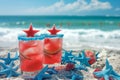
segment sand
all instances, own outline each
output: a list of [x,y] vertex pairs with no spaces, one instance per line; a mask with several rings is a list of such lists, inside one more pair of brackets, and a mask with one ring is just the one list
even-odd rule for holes
[[[120,74],[120,50],[111,49],[103,48],[105,49],[93,47],[81,47],[83,48],[76,49],[74,48],[70,49],[70,48],[66,50],[74,50],[76,56],[78,52],[79,53],[82,49],[89,49],[99,51],[100,53],[98,61],[92,65],[91,64],[91,68],[88,68],[89,71],[88,72],[82,71],[81,72],[84,76],[85,77],[84,80],[98,80],[94,78],[92,72],[93,74],[94,69],[98,67],[104,68],[105,64],[106,57],[108,59],[110,63],[113,67],[114,70]],[[0,47],[0,57],[6,57],[6,56],[9,51],[12,55],[12,57],[14,56],[17,51],[18,53],[18,48],[4,48]],[[64,76],[67,72],[67,74],[72,74],[69,72],[68,72],[63,71],[59,72],[59,74],[55,75],[54,74],[52,79],[46,79],[49,80],[69,80],[71,79],[64,78]],[[17,77],[12,77],[8,79],[6,78],[0,78],[0,80],[25,80],[21,78],[21,76]],[[19,65],[19,60],[15,62],[17,64],[15,65]],[[62,78],[60,78],[60,74],[61,75],[63,74]],[[17,71],[20,72],[20,69]]]

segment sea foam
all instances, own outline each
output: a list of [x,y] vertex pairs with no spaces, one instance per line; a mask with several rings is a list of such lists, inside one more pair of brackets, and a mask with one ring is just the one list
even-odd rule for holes
[[[76,47],[74,46],[78,47],[82,45],[91,46],[96,46],[107,47],[118,48],[120,47],[119,43],[120,45],[120,30],[106,31],[104,31],[96,29],[73,29],[75,30],[69,29],[62,29],[62,31],[60,33],[64,34],[63,42],[63,46],[68,47],[70,46],[73,47],[71,46]],[[19,34],[25,34],[25,33],[21,31],[24,29],[20,28],[11,28],[13,29],[7,28],[0,28],[0,44],[1,48],[3,46],[8,46],[13,45],[18,46],[18,40],[17,38]],[[47,28],[43,29],[44,28],[36,28],[40,30],[39,34],[40,33],[48,33]]]

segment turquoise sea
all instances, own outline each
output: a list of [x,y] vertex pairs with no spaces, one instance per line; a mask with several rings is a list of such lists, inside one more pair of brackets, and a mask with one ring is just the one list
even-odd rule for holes
[[120,49],[120,17],[118,16],[0,16],[0,47],[9,46],[13,45],[13,43],[16,47],[18,42],[17,38],[18,34],[21,34],[23,29],[27,29],[29,27],[30,23],[32,23],[34,28],[39,29],[42,31],[39,33],[47,33],[47,29],[50,29],[54,23],[55,25],[56,23],[57,28],[61,29],[63,31],[59,32],[64,34],[63,45],[67,47],[73,45],[73,47],[78,47],[84,45],[91,46],[95,46],[109,48],[113,48]]

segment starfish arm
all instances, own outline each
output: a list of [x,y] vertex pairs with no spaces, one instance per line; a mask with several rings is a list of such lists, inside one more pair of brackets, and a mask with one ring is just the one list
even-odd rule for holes
[[112,75],[112,77],[116,80],[120,80],[120,76],[118,76]]
[[19,68],[19,66],[17,66],[12,70],[17,71]]
[[12,67],[14,66],[14,62],[12,60],[11,63],[10,62],[9,66]]
[[80,64],[78,67],[78,69],[88,71],[88,68],[87,70],[86,66]]
[[14,58],[10,59],[13,61],[19,59],[16,57]]
[[110,75],[111,69],[110,67],[109,69],[102,71],[94,72],[94,74],[98,77],[102,77],[106,75]]
[[11,58],[10,55],[10,54],[9,52],[7,58]]
[[110,75],[110,74],[112,70],[112,66],[110,66],[109,69],[104,70],[104,74],[106,74]]
[[85,65],[90,67],[90,66],[89,62],[88,62],[90,58],[83,58],[80,62],[84,64]]
[[0,66],[1,66],[5,69],[8,67],[3,63],[0,62]]
[[12,71],[12,76],[16,77],[20,75],[20,74],[14,71]]
[[85,63],[86,66],[90,67],[90,64],[89,63]]
[[83,59],[81,58],[76,58],[73,60],[77,60],[78,61]]
[[85,58],[89,61],[91,59],[89,58]]
[[86,57],[85,54],[85,53],[83,50],[81,52],[82,54],[81,53],[82,57]]
[[110,66],[108,59],[106,59],[106,68],[107,70]]
[[81,57],[81,54],[79,53],[78,57]]
[[74,75],[73,75],[71,80],[76,80],[76,76]]
[[4,74],[9,73],[9,69],[3,69],[5,70],[1,70],[0,73],[0,74]]
[[111,72],[112,75],[120,77],[120,75],[114,71]]
[[99,52],[97,52],[95,56],[96,56],[96,60],[99,58],[99,56],[98,58]]
[[43,78],[51,78],[51,75],[49,74],[45,74],[44,73]]
[[72,54],[73,50],[72,50],[68,53]]
[[36,77],[38,78],[34,78],[34,80],[43,80],[43,78],[41,77]]
[[0,60],[6,60],[6,58],[1,58],[0,56]]
[[55,70],[55,67],[51,67],[53,68],[48,68],[46,72],[53,74],[56,74],[57,72],[57,70]]
[[109,76],[107,75],[105,75],[104,78],[105,80],[109,80]]
[[90,59],[91,58],[87,58],[84,51],[82,51],[82,58],[84,58],[89,61]]
[[8,73],[7,72],[6,77],[9,78],[12,76],[12,72]]
[[93,74],[98,77],[103,77],[104,76],[104,72],[102,71],[96,71],[98,72],[94,72]]
[[39,77],[43,77],[44,73],[47,71],[48,67],[48,65],[46,65],[35,77],[35,79]]
[[16,60],[19,59],[19,56],[17,52],[14,58],[12,58],[12,60]]
[[75,56],[67,56],[71,59]]
[[3,62],[7,65],[11,64],[10,63],[10,60],[6,60]]

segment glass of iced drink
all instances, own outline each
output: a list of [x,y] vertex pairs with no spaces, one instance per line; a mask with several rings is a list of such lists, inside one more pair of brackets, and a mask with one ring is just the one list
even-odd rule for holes
[[46,34],[45,37],[43,46],[44,54],[44,64],[57,64],[61,63],[62,49],[62,48],[63,34],[56,34],[57,32],[56,27],[55,29],[55,25],[52,30],[48,30],[51,31],[51,34]]
[[19,35],[18,38],[19,42],[19,46],[20,62],[20,68],[22,73],[22,77],[26,79],[30,79],[34,78],[37,73],[43,68],[43,42],[44,36],[42,35],[34,36],[35,33],[39,31],[35,30],[33,30],[32,26],[31,24],[29,30],[25,30],[23,31],[27,33],[27,35]]
[[25,78],[29,77],[27,78],[33,78],[43,67],[43,50],[42,50],[43,48],[43,44],[42,39],[44,38],[40,37],[42,38],[38,37],[40,38],[36,37],[33,37],[29,38],[31,37],[19,36],[19,46],[20,60],[20,67],[23,74],[24,79]]

